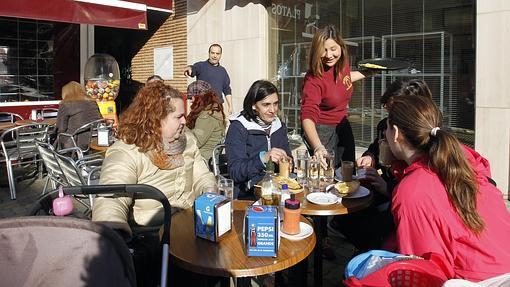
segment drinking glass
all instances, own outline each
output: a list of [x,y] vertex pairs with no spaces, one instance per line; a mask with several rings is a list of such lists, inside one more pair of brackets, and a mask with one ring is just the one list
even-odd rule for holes
[[217,194],[218,192],[218,187],[216,186],[207,186],[202,189],[202,193],[213,193]]
[[323,155],[324,161],[323,171],[321,174],[321,180],[322,180],[328,184],[330,184],[334,182],[335,167],[335,155],[333,150],[331,149],[327,149],[325,154]]
[[316,157],[311,157],[309,160],[308,185],[308,188],[310,192],[315,192],[319,191],[320,181],[319,173],[320,169],[320,160]]
[[350,161],[342,161],[342,169],[341,167],[342,173],[342,177],[344,182],[347,182],[352,181],[352,177],[354,169],[354,162]]
[[306,183],[308,175],[308,172],[309,158],[307,150],[302,149],[304,150],[298,150],[296,159],[297,161],[296,168],[297,182],[304,186]]
[[283,177],[289,177],[289,173],[290,163],[286,158],[284,158],[280,160],[279,165],[279,175]]
[[230,214],[231,224],[233,224],[233,213],[234,207],[233,209],[234,200],[233,196],[234,194],[233,189],[234,191],[234,184],[232,179],[227,179],[222,177],[218,179],[218,192],[219,194],[224,196],[229,199],[230,199]]
[[233,201],[233,196],[234,184],[232,179],[220,178],[218,181],[218,190],[219,194],[224,196],[228,198],[232,201]]

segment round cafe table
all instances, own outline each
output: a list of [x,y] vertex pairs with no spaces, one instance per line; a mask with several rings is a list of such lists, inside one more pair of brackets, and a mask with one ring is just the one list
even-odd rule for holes
[[[194,228],[194,216],[192,208],[173,214],[170,236],[170,245],[169,252],[177,266],[196,273],[213,276],[243,278],[251,277],[280,271],[295,265],[307,257],[312,251],[316,242],[315,233],[299,241],[291,241],[282,237],[280,243],[277,257],[248,257],[245,251],[243,229],[245,210],[253,201],[242,201],[234,200],[233,229],[217,242],[211,242],[207,240],[195,237]],[[247,284],[246,280],[239,280],[240,285]],[[303,216],[302,222],[308,222]]]
[[7,122],[0,122],[0,133],[4,131],[5,130],[15,127],[16,125],[15,123]]
[[23,125],[32,124],[44,124],[55,125],[56,123],[56,118],[47,118],[40,121],[32,120],[30,119],[18,120],[14,123],[19,126]]
[[359,198],[342,198],[341,202],[328,205],[318,205],[308,201],[305,196],[309,193],[307,188],[304,188],[304,191],[296,194],[296,199],[298,199],[302,202],[301,209],[301,214],[312,216],[314,223],[314,228],[317,238],[317,242],[314,251],[314,286],[318,287],[322,286],[322,263],[323,239],[327,225],[327,216],[344,215],[357,212],[369,207],[373,200],[372,192],[367,196]]
[[97,141],[97,137],[93,137],[95,138],[92,138],[90,143],[89,146],[91,149],[101,152],[104,156],[104,154],[109,147],[110,146],[99,146]]

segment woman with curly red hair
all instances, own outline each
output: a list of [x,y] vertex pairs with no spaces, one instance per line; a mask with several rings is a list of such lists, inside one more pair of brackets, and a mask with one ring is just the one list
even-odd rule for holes
[[191,110],[188,116],[186,125],[196,137],[198,146],[203,157],[207,160],[211,158],[214,147],[221,142],[224,136],[224,132],[226,127],[225,120],[225,116],[222,104],[214,91],[208,83],[203,81],[198,80],[188,85],[188,96],[192,101]]
[[[146,184],[156,187],[167,196],[174,211],[192,207],[194,200],[203,190],[217,186],[213,175],[209,170],[198,150],[195,138],[188,132],[183,132],[186,122],[185,117],[184,102],[179,91],[161,82],[157,81],[148,84],[140,90],[133,102],[121,116],[118,132],[118,140],[108,149],[102,166],[100,184]],[[140,199],[135,200],[130,197],[100,197],[95,200],[92,215],[92,220],[105,222],[112,227],[125,231],[130,235],[132,226],[157,226],[162,223],[163,215],[162,205],[152,200]]]

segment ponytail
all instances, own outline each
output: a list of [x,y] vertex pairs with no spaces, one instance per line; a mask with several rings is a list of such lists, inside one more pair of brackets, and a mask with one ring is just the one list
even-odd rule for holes
[[478,235],[484,230],[484,224],[483,220],[477,211],[477,201],[478,185],[475,174],[470,165],[465,158],[463,150],[458,139],[449,133],[441,130],[436,130],[435,135],[430,135],[430,147],[428,151],[429,159],[429,165],[438,175],[445,186],[448,197],[465,226]]
[[479,188],[475,173],[470,164],[465,158],[463,149],[458,139],[446,131],[440,129],[442,118],[441,112],[430,98],[404,95],[398,97],[394,97],[389,109],[388,121],[390,125],[396,125],[401,130],[409,144],[414,148],[428,155],[429,161],[429,168],[435,172],[444,185],[449,199],[465,226],[478,235],[484,230],[484,223],[477,210],[477,196]]

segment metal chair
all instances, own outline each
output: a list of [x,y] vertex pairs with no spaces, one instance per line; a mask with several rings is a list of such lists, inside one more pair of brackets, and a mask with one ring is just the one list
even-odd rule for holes
[[[80,158],[82,159],[75,160],[71,157],[65,155],[66,153],[71,154],[75,152],[79,154],[81,152],[77,147],[66,149],[56,152],[54,150],[54,154],[59,165],[61,171],[65,179],[65,186],[80,186],[98,184],[103,158],[99,155]],[[89,194],[90,207],[93,207],[93,196]]]
[[[5,162],[6,166],[10,191],[11,199],[16,199],[16,193],[15,180],[13,172],[13,165],[19,165],[31,163],[36,163],[40,161],[39,154],[35,144],[35,140],[46,141],[48,137],[48,131],[49,125],[45,124],[29,124],[8,129],[3,132],[0,137],[1,141],[0,143],[2,148],[2,158],[0,160]],[[42,167],[40,165],[38,170],[42,171]]]
[[64,186],[66,181],[65,177],[62,172],[58,162],[56,158],[54,149],[52,145],[48,143],[36,140],[35,144],[36,144],[37,149],[47,171],[47,178],[43,189],[42,194],[46,194],[48,185],[50,182],[52,190],[56,189],[59,186]]
[[104,124],[111,129],[113,125],[113,121],[108,119],[98,119],[83,125],[77,129],[72,133],[59,133],[57,136],[57,150],[62,149],[62,141],[69,139],[72,143],[72,147],[77,147],[81,149],[82,153],[86,153],[90,150],[90,146],[88,145],[84,148],[78,146],[77,141],[78,143],[78,137],[88,136],[90,141],[93,137],[97,137],[97,130],[100,125]]
[[13,123],[17,121],[18,120],[23,120],[23,117],[20,115],[15,113],[7,112],[0,112],[0,122],[9,122]]
[[225,153],[224,154],[225,148],[225,144],[217,144],[213,150],[213,153],[209,164],[212,171],[216,177],[220,176],[225,178],[229,178],[228,165],[227,157]]

